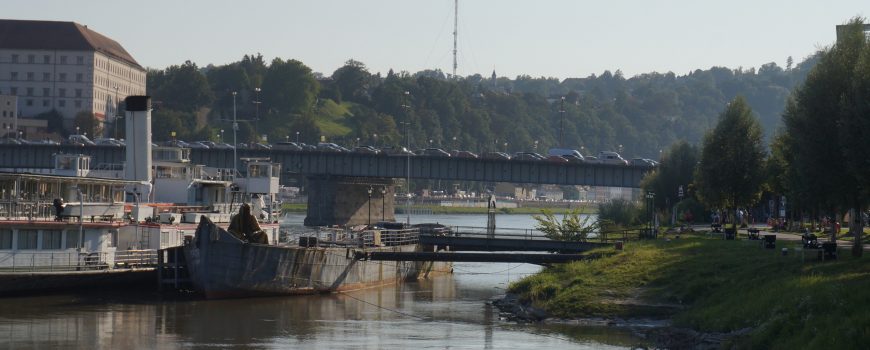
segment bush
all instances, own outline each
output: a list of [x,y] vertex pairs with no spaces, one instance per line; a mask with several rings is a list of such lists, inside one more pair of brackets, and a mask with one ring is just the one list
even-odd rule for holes
[[609,223],[618,227],[625,227],[637,224],[640,213],[640,208],[631,202],[623,199],[616,199],[609,202],[601,203],[599,204],[598,215],[600,221]]

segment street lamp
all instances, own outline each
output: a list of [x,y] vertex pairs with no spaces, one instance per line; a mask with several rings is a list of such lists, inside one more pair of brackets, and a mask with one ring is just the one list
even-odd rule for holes
[[540,141],[536,140],[535,139],[533,148],[536,153],[537,151],[537,149],[539,142]]
[[258,111],[259,111],[260,100],[259,99],[259,94],[261,90],[262,89],[258,87],[256,88],[255,89],[255,102],[254,100],[255,108],[255,128],[258,132],[259,131],[258,127],[259,115]]
[[457,137],[455,136],[452,137],[453,143],[453,148],[457,150],[458,150],[458,148]]
[[78,126],[74,127],[76,128],[76,134],[79,135],[80,133],[80,127]]
[[654,205],[654,201],[655,193],[651,191],[648,191],[645,196],[647,200],[647,208],[649,216],[648,229],[647,233],[649,234],[649,239],[654,237],[653,231],[654,219],[654,212],[655,214]]
[[504,153],[507,153],[508,142],[504,142]]
[[564,148],[564,116],[565,110],[564,108],[565,96],[561,97],[561,103],[559,113],[560,111],[560,148]]
[[220,142],[223,143],[223,141],[224,129],[221,129],[220,132]]
[[238,158],[237,155],[237,132],[239,128],[236,118],[237,117],[236,112],[236,100],[237,92],[233,90],[232,94],[233,98],[233,125],[232,123],[233,131],[233,165],[234,165],[232,177],[235,178],[235,174],[238,168],[237,165]]
[[298,145],[300,138],[300,132],[298,131],[295,132],[296,136],[296,141]]
[[367,191],[368,197],[368,225],[371,226],[371,198],[373,191],[373,190],[372,186],[370,186]]

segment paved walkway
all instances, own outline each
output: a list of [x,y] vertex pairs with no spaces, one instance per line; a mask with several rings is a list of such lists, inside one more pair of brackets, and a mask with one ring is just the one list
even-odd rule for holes
[[[785,241],[790,243],[795,242],[799,243],[802,242],[800,234],[791,232],[775,232],[767,230],[769,226],[763,225],[751,225],[751,227],[759,229],[759,235],[763,237],[765,235],[770,235],[772,234],[776,236],[778,242]],[[837,240],[838,250],[851,250],[853,245],[851,241]],[[694,225],[693,228],[696,231],[710,231],[710,225]],[[865,251],[870,251],[870,243],[864,243],[863,246]],[[746,234],[747,233],[746,229],[739,229],[738,233]],[[819,244],[828,241],[819,237]],[[724,239],[724,233],[713,233],[716,235],[722,235]]]

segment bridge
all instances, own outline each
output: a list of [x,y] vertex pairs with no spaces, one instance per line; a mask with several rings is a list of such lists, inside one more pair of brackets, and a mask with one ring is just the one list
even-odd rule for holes
[[[392,179],[401,178],[459,181],[503,182],[525,184],[581,185],[637,188],[650,167],[541,161],[528,161],[450,157],[410,156],[392,156],[372,154],[282,150],[278,149],[237,149],[238,157],[267,158],[282,165],[282,178],[305,176],[309,179],[307,225],[354,224],[365,223],[368,216],[393,220],[395,191]],[[52,168],[53,153],[80,153],[92,156],[92,164],[119,164],[124,162],[125,152],[124,147],[103,146],[43,145],[0,145],[0,168],[27,169]],[[192,149],[190,156],[193,163],[219,168],[232,168],[234,163],[232,149]]]

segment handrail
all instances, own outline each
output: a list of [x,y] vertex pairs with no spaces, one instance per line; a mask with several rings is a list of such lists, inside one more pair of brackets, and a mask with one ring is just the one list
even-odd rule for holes
[[140,268],[147,267],[153,267],[157,265],[157,250],[127,250],[111,252],[83,252],[71,251],[45,252],[26,252],[12,251],[7,254],[0,253],[0,271],[15,272],[39,272],[105,270]]

